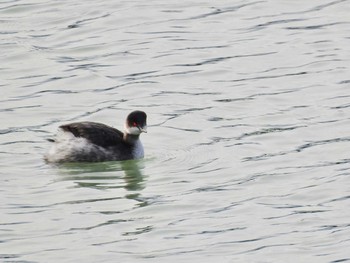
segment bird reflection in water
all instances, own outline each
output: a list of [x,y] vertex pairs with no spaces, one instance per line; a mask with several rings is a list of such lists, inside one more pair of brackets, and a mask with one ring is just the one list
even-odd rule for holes
[[121,167],[125,174],[124,178],[125,180],[125,189],[129,191],[129,192],[125,197],[129,199],[137,200],[139,208],[140,207],[147,206],[148,204],[147,200],[141,197],[140,194],[140,190],[141,190],[145,187],[144,182],[144,177],[141,172],[140,166],[142,162],[143,161],[128,160],[130,161],[127,161],[121,162]]
[[[111,162],[89,163],[66,163],[58,166],[64,181],[74,181],[77,187],[85,187],[103,190],[119,188],[124,188],[128,191],[132,192],[136,192],[141,190],[145,187],[144,182],[144,177],[141,171],[144,164],[144,160],[127,160],[129,161]],[[127,198],[135,199],[140,193],[128,193]]]

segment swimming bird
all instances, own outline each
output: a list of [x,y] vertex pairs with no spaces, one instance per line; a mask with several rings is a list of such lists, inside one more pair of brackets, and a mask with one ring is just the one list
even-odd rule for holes
[[135,159],[139,159],[144,157],[144,150],[141,142],[139,138],[141,133],[147,132],[147,116],[145,112],[141,111],[133,111],[127,116],[124,127],[124,132],[109,126],[101,123],[85,121],[72,123],[59,126],[55,140],[48,140],[54,143],[51,148],[44,158],[48,162],[56,163],[71,162],[92,162],[111,161]]

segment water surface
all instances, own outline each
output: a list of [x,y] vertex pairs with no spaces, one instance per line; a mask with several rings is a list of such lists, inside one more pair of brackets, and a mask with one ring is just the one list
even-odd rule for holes
[[[350,137],[349,48],[350,4],[348,0],[329,1],[323,0],[296,2],[288,1],[122,1],[32,1],[2,1],[0,8],[1,83],[0,114],[2,122],[0,130],[0,177],[1,183],[0,260],[6,262],[116,262],[205,262],[350,262],[349,161]],[[45,140],[53,135],[60,124],[85,120],[102,122],[122,129],[125,116],[135,108],[148,112],[149,133],[141,135],[147,157],[138,161],[56,165],[45,164],[42,157],[50,144]]]

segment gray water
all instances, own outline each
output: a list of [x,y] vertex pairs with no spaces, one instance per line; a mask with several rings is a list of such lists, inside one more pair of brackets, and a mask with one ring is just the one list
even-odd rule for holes
[[[0,3],[0,115],[1,119],[0,136],[0,262],[345,262],[350,261],[350,154],[350,79],[349,74],[350,52],[350,0],[281,1],[53,1],[36,0],[24,1],[5,0]],[[56,165],[46,164],[42,157],[50,145],[47,141],[61,124],[85,120],[102,122],[121,129],[127,114],[136,108],[148,113],[149,133],[141,135],[146,157],[138,161]]]

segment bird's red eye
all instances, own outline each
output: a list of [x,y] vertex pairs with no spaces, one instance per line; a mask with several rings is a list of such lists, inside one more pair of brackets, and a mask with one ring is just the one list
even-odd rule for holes
[[132,125],[134,127],[136,127],[137,126],[136,122],[133,122]]

